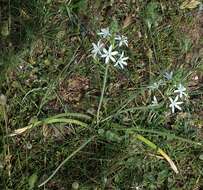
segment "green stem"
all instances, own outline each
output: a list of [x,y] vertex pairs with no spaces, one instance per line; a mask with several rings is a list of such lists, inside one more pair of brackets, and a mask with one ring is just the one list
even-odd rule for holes
[[108,72],[109,64],[107,64],[105,69],[105,73],[104,77],[102,90],[101,95],[101,96],[98,108],[97,113],[97,125],[99,123],[99,119],[100,111],[102,104],[104,96],[104,94],[106,86]]

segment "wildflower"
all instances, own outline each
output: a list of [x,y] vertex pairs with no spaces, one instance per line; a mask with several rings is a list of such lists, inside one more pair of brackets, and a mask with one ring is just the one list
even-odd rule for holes
[[153,96],[153,99],[152,104],[154,105],[158,105],[158,102],[156,96]]
[[115,66],[120,66],[123,70],[125,64],[126,67],[127,66],[127,62],[125,61],[129,58],[128,57],[124,57],[124,52],[121,53],[123,54],[121,54],[119,59],[118,59],[114,65]]
[[173,114],[175,112],[175,108],[179,109],[177,110],[182,110],[180,106],[178,106],[184,102],[178,102],[179,95],[178,97],[177,95],[174,101],[170,96],[169,99],[171,103],[169,106],[170,108],[171,106],[172,112]]
[[161,85],[165,85],[164,84],[162,80],[158,80],[160,81],[154,83],[150,86],[148,87],[152,90],[158,89]]
[[183,91],[186,91],[186,88],[181,84],[179,84],[178,89],[173,92],[175,93],[179,93],[179,97],[181,98],[184,96],[182,95],[187,96],[187,94]]
[[165,72],[164,76],[167,80],[171,80],[173,76],[173,72],[171,70],[170,74],[169,72]]
[[149,88],[154,89],[158,89],[159,88],[159,84],[157,82],[153,83],[150,87],[149,85]]
[[122,35],[123,36],[117,35],[115,38],[115,40],[119,41],[119,46],[120,48],[123,44],[127,46],[128,48],[128,41],[127,37]]
[[109,29],[109,27],[105,28],[101,29],[102,30],[98,33],[96,33],[104,38],[109,37],[107,36],[111,36]]
[[105,58],[105,62],[106,64],[110,61],[108,60],[113,60],[111,61],[116,62],[115,58],[113,56],[117,55],[119,53],[116,51],[112,51],[113,47],[112,46],[112,44],[107,51],[104,47],[103,52],[105,53],[100,56],[104,58]]
[[91,53],[93,54],[94,60],[98,54],[101,55],[101,52],[103,48],[104,44],[100,42],[102,41],[100,39],[97,44],[93,43],[92,42],[93,48],[93,49]]

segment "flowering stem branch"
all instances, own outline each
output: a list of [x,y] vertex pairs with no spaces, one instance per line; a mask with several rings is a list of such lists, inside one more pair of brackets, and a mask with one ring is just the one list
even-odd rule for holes
[[105,73],[104,77],[102,90],[99,104],[97,112],[97,125],[99,123],[99,119],[100,111],[102,104],[104,96],[104,94],[106,86],[108,72],[109,64],[107,64],[105,69]]

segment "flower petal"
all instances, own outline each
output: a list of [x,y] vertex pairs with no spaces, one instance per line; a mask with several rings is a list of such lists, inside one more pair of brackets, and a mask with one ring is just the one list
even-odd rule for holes
[[176,104],[175,107],[180,110],[182,110],[181,107]]

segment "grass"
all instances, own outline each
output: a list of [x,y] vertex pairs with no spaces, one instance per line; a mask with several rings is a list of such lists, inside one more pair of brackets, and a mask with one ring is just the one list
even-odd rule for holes
[[[82,189],[138,189],[161,190],[165,189],[176,190],[199,190],[203,188],[202,171],[203,124],[202,117],[203,98],[202,87],[203,72],[202,59],[202,22],[203,14],[199,7],[189,9],[180,7],[184,1],[140,1],[118,1],[82,0],[62,1],[50,0],[24,1],[15,0],[2,2],[0,17],[0,68],[1,72],[0,79],[0,189]],[[111,64],[107,66],[101,61],[95,61],[91,55],[92,42],[96,43],[99,38],[96,34],[100,29],[108,26],[113,31],[118,32],[128,37],[129,46],[126,50],[129,58],[127,67],[123,70],[115,67]],[[168,97],[173,97],[174,85],[183,84],[187,89],[188,97],[181,106],[182,110],[171,114]],[[166,71],[173,71],[173,77],[172,81],[166,81],[163,76]],[[158,89],[149,89],[152,85],[163,80],[165,85],[160,85]],[[151,105],[153,95],[157,97],[159,103],[156,107]]]

